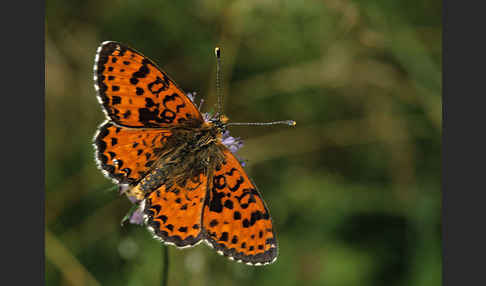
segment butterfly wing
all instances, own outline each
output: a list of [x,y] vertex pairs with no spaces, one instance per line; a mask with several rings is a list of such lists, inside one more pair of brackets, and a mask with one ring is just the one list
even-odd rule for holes
[[116,125],[109,121],[106,121],[100,126],[94,139],[95,155],[98,166],[108,178],[112,179],[119,184],[134,184],[143,178],[154,162],[165,145],[168,139],[172,135],[171,131],[164,129],[145,129],[127,128]]
[[201,114],[192,102],[167,74],[157,67],[155,63],[138,52],[117,42],[105,42],[98,48],[95,60],[94,71],[95,88],[98,94],[98,98],[107,116],[114,122],[119,125],[133,127],[166,127],[181,124],[196,126],[202,125],[203,121]]
[[95,60],[94,71],[95,88],[98,94],[98,98],[109,120],[100,126],[94,140],[96,151],[96,159],[99,167],[107,177],[111,178],[117,183],[125,183],[134,184],[142,178],[156,160],[158,153],[164,146],[168,137],[172,135],[168,128],[181,125],[198,127],[203,121],[201,114],[192,102],[185,94],[171,79],[150,60],[134,50],[119,43],[113,42],[104,42],[98,49]]
[[219,252],[232,259],[253,265],[269,264],[275,261],[277,256],[277,243],[270,214],[260,193],[244,171],[240,163],[230,151],[225,148],[224,153],[225,159],[221,166],[215,170],[209,184],[209,192],[203,211],[203,226],[205,230],[207,242]]
[[188,180],[184,186],[176,186],[168,187],[164,184],[154,191],[149,194],[144,201],[144,210],[147,227],[153,233],[155,237],[169,244],[173,244],[179,247],[184,247],[193,246],[202,240],[202,228],[201,224],[202,216],[202,211],[207,188],[207,175],[201,174],[189,180]]

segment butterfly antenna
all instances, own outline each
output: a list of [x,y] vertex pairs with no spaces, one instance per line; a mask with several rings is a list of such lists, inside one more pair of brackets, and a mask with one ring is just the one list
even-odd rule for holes
[[272,122],[258,123],[260,122],[254,123],[241,123],[237,122],[235,123],[231,122],[226,124],[226,126],[260,126],[277,125],[281,124],[285,125],[292,126],[292,127],[296,125],[296,122],[293,120],[286,120],[284,121],[278,121]]
[[[222,85],[221,59],[221,50],[218,46],[215,49],[215,55],[217,60],[216,81],[216,85],[218,100],[218,107],[217,114],[222,115],[223,104]],[[291,126],[296,126],[296,122],[293,120],[287,120],[283,121],[279,121],[262,123],[227,123],[226,126],[261,126],[276,125],[281,124]]]
[[217,113],[221,115],[222,113],[223,106],[222,85],[222,81],[221,76],[222,78],[221,71],[221,50],[218,46],[215,49],[215,55],[217,60],[216,77],[216,86],[218,101]]

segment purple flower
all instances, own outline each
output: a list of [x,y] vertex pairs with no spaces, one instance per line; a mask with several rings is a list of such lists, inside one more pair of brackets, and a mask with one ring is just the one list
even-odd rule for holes
[[124,223],[128,221],[129,223],[134,224],[143,225],[144,223],[144,211],[142,207],[142,204],[135,202],[133,202],[133,197],[127,195],[128,199],[133,203],[133,205],[128,212],[124,217],[121,222],[122,227]]
[[222,142],[236,157],[240,163],[243,167],[246,165],[242,158],[239,157],[237,153],[238,150],[243,147],[243,142],[240,138],[231,136],[228,130],[227,130],[223,133],[222,138]]
[[234,155],[242,146],[243,148],[243,143],[241,139],[239,138],[233,137],[230,135],[228,130],[227,130],[223,133],[222,138],[222,142]]
[[140,225],[144,224],[144,217],[143,210],[140,205],[131,215],[129,218],[129,222],[132,224],[136,224]]
[[212,119],[212,115],[209,113],[203,113],[202,115],[205,122],[206,120],[206,122],[211,120]]
[[128,221],[133,224],[137,224],[141,225],[144,223],[143,220],[143,210],[137,199],[135,197],[131,196],[127,193],[126,193],[131,187],[127,184],[120,184],[119,187],[119,191],[120,195],[126,194],[127,198],[129,199],[132,204],[134,204],[122,220],[121,224],[123,225],[124,222]]
[[196,94],[196,92],[190,92],[185,95],[194,103],[195,98]]

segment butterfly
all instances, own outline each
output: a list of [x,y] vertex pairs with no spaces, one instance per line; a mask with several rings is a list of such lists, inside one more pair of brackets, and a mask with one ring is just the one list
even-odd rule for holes
[[94,81],[98,99],[107,118],[99,127],[94,138],[95,154],[97,165],[105,175],[116,183],[128,185],[128,195],[136,198],[142,209],[147,229],[162,242],[182,248],[194,246],[201,242],[205,242],[219,253],[233,260],[251,265],[262,265],[274,262],[277,258],[278,248],[274,227],[269,211],[259,191],[244,170],[239,160],[222,141],[228,125],[228,118],[221,113],[204,117],[194,103],[172,79],[152,61],[135,50],[118,42],[108,41],[102,43],[97,50],[94,67]]

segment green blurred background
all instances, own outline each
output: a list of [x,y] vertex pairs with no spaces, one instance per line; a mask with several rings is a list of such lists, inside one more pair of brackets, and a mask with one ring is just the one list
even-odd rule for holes
[[169,73],[186,92],[195,91],[206,98],[205,111],[216,103],[214,46],[222,46],[225,112],[232,121],[266,121],[292,119],[297,121],[297,127],[233,127],[232,134],[245,139],[245,147],[239,152],[247,161],[246,169],[264,195],[275,223],[280,249],[277,263],[264,267],[252,267],[231,262],[204,245],[184,250],[170,249],[169,285],[441,285],[441,180],[442,1],[364,1],[334,0],[312,1],[221,1],[74,1],[48,0],[46,6],[45,52],[46,56],[46,126],[45,277],[47,285],[161,285],[163,247],[138,225],[120,226],[120,221],[130,207],[129,201],[109,188],[113,186],[96,167],[91,141],[97,127],[104,119],[93,88],[92,69],[96,49],[103,40],[114,40],[127,44],[151,58]]

